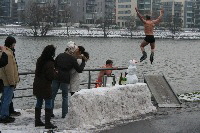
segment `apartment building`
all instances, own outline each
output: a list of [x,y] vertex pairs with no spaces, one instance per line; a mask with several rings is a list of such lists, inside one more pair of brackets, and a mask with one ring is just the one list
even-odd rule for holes
[[184,19],[183,23],[184,21],[183,27],[188,28],[194,28],[194,7],[195,1],[193,0],[185,0],[184,5]]
[[186,0],[163,0],[161,1],[162,5],[162,6],[165,12],[163,18],[163,23],[164,23],[169,26],[169,24],[179,25],[177,26],[179,27],[183,27],[184,23],[184,1]]
[[120,27],[126,27],[128,22],[129,21],[131,17],[135,17],[136,18],[135,6],[136,8],[137,6],[137,0],[117,0],[116,3],[116,24]]
[[138,3],[137,3],[139,11],[142,15],[150,15],[151,17],[152,13],[152,0],[138,0]]
[[162,7],[161,6],[161,0],[152,0],[152,6],[151,10],[152,8],[151,13],[152,19],[153,19],[157,18],[160,14],[160,11]]
[[111,24],[116,24],[116,8],[115,3],[116,5],[116,0],[105,0],[105,9],[104,18],[104,22],[106,20],[107,21]]
[[70,0],[71,4],[71,7],[73,14],[72,16],[74,16],[73,21],[74,22],[82,22],[88,24],[94,24],[98,21],[100,20],[103,21],[108,20],[108,19],[113,22],[114,20],[115,22],[115,0]]
[[70,21],[73,23],[77,23],[85,21],[84,20],[85,7],[84,6],[85,0],[68,0],[68,5],[70,8],[71,17]]
[[18,0],[17,5],[18,18],[18,22],[24,22],[25,20],[24,16],[25,10],[26,5],[25,7],[25,5],[27,1],[28,0]]
[[200,0],[195,0],[194,5],[194,25],[196,28],[200,28]]
[[87,24],[94,24],[96,19],[97,19],[96,16],[96,8],[97,4],[95,3],[98,1],[94,0],[86,0],[84,4],[84,10],[85,8],[84,13],[85,13],[84,16],[84,20],[83,21]]
[[0,0],[1,7],[0,11],[1,10],[0,18],[0,22],[5,23],[13,22],[12,21],[12,17],[11,19],[12,15],[12,11],[11,7],[12,7],[13,0]]
[[17,11],[18,7],[17,6],[17,2],[14,0],[12,0],[11,7],[11,22],[14,23],[12,22],[17,22],[18,20],[18,15]]
[[[162,0],[161,2],[163,7],[165,11],[164,17],[163,19],[165,23],[170,23],[168,22],[174,23],[175,21],[175,20],[179,19],[183,20],[181,22],[181,27],[187,28],[191,28],[195,27],[195,11],[196,9],[194,7],[195,3],[199,3],[194,1],[197,1],[195,0]],[[196,12],[197,16],[196,17],[198,16],[200,9]]]

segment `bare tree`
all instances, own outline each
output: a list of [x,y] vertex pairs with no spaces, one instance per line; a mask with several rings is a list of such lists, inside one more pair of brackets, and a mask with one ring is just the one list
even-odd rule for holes
[[[102,26],[104,34],[104,38],[106,38],[109,31],[111,25],[113,25],[113,16],[112,12],[107,12],[106,11],[105,16],[103,20],[103,28]],[[107,32],[106,30],[107,28]]]
[[56,13],[56,9],[54,5],[50,5],[50,4],[44,6],[40,6],[35,2],[31,2],[27,5],[29,5],[25,10],[26,21],[27,23],[31,28],[34,36],[46,36],[47,32],[50,30],[51,26],[52,25],[53,25]]
[[59,17],[58,18],[60,22],[65,23],[66,23],[67,30],[67,34],[69,37],[69,28],[71,20],[70,22],[70,20],[72,16],[72,14],[69,6],[67,5],[69,4],[64,4],[62,7],[64,8],[60,11],[59,11],[58,15]]
[[133,35],[132,31],[133,33],[133,30],[137,29],[136,28],[136,17],[134,16],[129,16],[131,17],[127,20],[126,24],[127,22],[127,27],[131,34],[131,39]]
[[174,38],[174,35],[181,30],[183,22],[182,18],[180,17],[182,16],[170,15],[168,17],[167,15],[166,27],[170,28],[169,29],[173,34],[172,38]]

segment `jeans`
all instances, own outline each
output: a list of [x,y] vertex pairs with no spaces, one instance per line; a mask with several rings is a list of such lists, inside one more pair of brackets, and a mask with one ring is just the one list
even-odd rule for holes
[[60,82],[56,80],[53,80],[52,83],[52,110],[54,107],[54,101],[56,96],[59,89],[59,87],[62,91],[62,117],[65,117],[68,112],[68,88],[69,84]]
[[9,116],[9,107],[12,100],[13,95],[14,87],[6,86],[4,86],[1,99],[1,102],[0,115],[1,118],[8,116]]
[[[52,109],[52,99],[44,99],[45,103],[45,109]],[[37,98],[36,107],[37,108],[42,108],[43,102],[43,98]]]

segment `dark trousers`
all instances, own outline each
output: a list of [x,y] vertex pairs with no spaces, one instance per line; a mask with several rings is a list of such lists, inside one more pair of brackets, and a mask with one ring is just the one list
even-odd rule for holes
[[[10,104],[9,107],[9,114],[14,112],[14,108],[12,100]],[[12,99],[14,98],[14,94],[13,93]],[[1,107],[1,102],[0,105]]]
[[[9,107],[9,113],[13,113],[14,112],[14,108],[12,100]],[[14,97],[14,93],[12,98],[13,100]]]

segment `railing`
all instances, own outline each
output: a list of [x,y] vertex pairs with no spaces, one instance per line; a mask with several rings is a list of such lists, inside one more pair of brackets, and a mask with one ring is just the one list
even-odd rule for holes
[[[86,83],[82,83],[79,85],[83,85],[88,84],[88,89],[92,88],[91,87],[91,84],[96,84],[96,82],[92,83],[91,80],[91,71],[95,71],[108,70],[123,70],[128,68],[126,67],[122,67],[124,68],[101,68],[89,69],[85,69],[82,71],[88,71],[88,82]],[[23,73],[19,73],[19,75],[24,75],[35,74],[35,72],[21,72]],[[28,95],[26,96],[19,96],[14,98],[32,97],[34,95]],[[16,89],[16,91],[19,90],[25,90],[34,89],[32,88],[22,88],[20,89]]]

